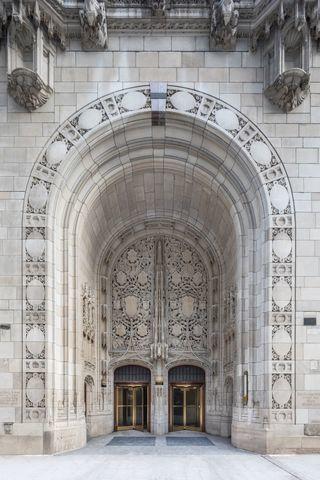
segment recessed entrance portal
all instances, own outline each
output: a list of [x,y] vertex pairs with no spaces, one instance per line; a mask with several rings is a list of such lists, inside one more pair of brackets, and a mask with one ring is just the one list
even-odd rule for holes
[[136,365],[127,365],[116,369],[114,374],[115,390],[115,430],[127,430],[131,429],[144,430],[149,430],[150,382],[150,371],[146,368]]
[[204,372],[200,367],[184,365],[173,368],[169,372],[169,383],[170,387],[169,396],[169,428],[171,431],[178,430],[204,430],[204,390],[205,376]]

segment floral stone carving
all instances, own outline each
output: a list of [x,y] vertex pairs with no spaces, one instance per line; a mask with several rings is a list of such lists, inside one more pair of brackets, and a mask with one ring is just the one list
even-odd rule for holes
[[293,68],[282,73],[278,76],[272,85],[268,86],[265,90],[265,94],[268,99],[286,113],[291,111],[303,102],[309,92],[310,84],[309,86],[310,74],[299,68]]
[[107,46],[107,21],[105,8],[105,4],[96,0],[85,0],[84,5],[84,9],[79,11],[82,34],[82,45],[85,50],[104,50]]

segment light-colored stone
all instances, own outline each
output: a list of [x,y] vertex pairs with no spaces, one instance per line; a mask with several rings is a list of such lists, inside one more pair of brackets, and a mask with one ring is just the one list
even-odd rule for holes
[[230,110],[226,109],[221,109],[216,112],[216,121],[218,125],[227,130],[236,130],[239,126],[239,122],[237,117],[235,113]]

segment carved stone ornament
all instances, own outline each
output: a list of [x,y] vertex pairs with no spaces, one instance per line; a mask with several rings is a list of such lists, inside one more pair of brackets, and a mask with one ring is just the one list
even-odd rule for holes
[[210,40],[211,48],[218,46],[228,49],[232,47],[235,43],[239,18],[239,10],[236,8],[237,4],[232,0],[213,0],[212,6],[210,28]]
[[33,111],[42,106],[46,103],[53,91],[52,88],[45,84],[38,74],[27,68],[17,68],[8,75],[8,91],[9,93],[17,103],[25,108],[29,111]]
[[272,85],[268,86],[265,90],[265,94],[268,99],[286,113],[291,111],[302,103],[309,92],[309,88],[310,74],[299,68],[294,68],[284,72],[278,76]]
[[94,318],[94,309],[95,297],[93,292],[91,288],[85,283],[82,288],[82,308],[83,330],[83,335],[89,342],[93,343],[95,335]]
[[104,1],[103,3],[96,0],[85,0],[84,5],[84,9],[79,11],[81,28],[82,45],[85,50],[102,50],[107,48],[107,21]]
[[150,1],[152,12],[152,14],[156,16],[161,16],[165,14],[166,10],[168,10],[170,7],[170,0],[152,0]]

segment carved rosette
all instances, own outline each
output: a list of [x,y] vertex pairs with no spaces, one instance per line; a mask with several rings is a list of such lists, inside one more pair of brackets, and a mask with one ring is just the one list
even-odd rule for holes
[[52,88],[45,84],[38,74],[33,71],[26,68],[17,68],[8,75],[8,91],[17,103],[29,111],[33,111],[42,106],[46,103],[53,92]]
[[286,113],[291,111],[302,103],[308,94],[310,89],[310,74],[299,68],[294,68],[284,72],[278,76],[272,85],[268,86],[265,90],[266,97],[275,105],[279,107],[282,111]]

